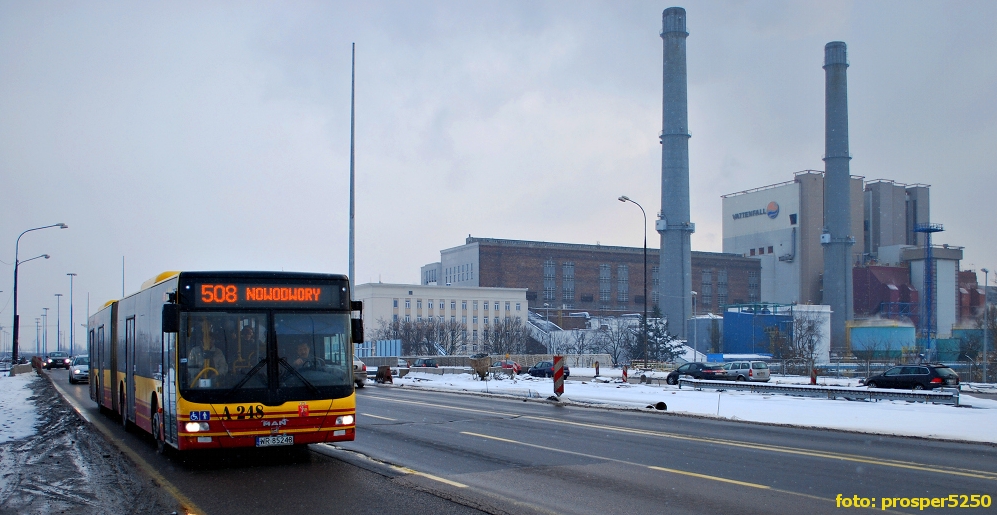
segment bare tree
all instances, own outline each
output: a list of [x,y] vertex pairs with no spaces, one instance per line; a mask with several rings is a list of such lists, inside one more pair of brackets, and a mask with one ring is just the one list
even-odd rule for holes
[[634,335],[629,325],[618,320],[614,320],[609,324],[602,327],[599,331],[598,348],[604,352],[610,355],[614,366],[618,366],[627,362],[632,358],[630,353],[633,346]]
[[808,371],[814,370],[821,340],[825,336],[821,328],[821,321],[818,313],[809,311],[793,312],[793,330],[791,352],[793,357],[805,361]]
[[567,352],[575,355],[575,361],[574,366],[578,366],[581,356],[589,351],[593,343],[590,337],[590,330],[571,329],[570,336],[566,343],[565,348]]
[[461,345],[465,344],[466,325],[453,319],[449,320],[435,322],[433,334],[434,342],[439,344],[449,356],[457,353]]
[[517,317],[508,317],[503,321],[492,326],[486,338],[486,348],[489,352],[497,354],[520,354],[525,350],[527,341],[530,336],[529,328],[523,323],[521,318]]
[[886,359],[892,346],[892,340],[882,337],[875,336],[863,340],[863,348],[857,350],[853,347],[852,352],[856,357],[864,362],[866,366],[866,376],[871,375],[871,362]]

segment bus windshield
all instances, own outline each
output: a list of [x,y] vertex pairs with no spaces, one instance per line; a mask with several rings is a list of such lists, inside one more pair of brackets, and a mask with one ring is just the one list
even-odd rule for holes
[[180,366],[178,377],[183,396],[195,402],[238,402],[256,400],[270,404],[314,398],[346,396],[352,385],[352,368],[349,364],[349,315],[336,313],[265,312],[191,312],[182,314],[178,348]]

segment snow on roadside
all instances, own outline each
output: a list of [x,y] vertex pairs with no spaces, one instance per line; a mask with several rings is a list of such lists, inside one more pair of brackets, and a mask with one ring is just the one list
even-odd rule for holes
[[40,419],[37,409],[33,401],[27,400],[34,395],[31,386],[32,382],[42,380],[33,371],[32,372],[10,377],[6,374],[0,374],[0,444],[15,440],[22,439],[37,434],[37,425]]
[[[668,411],[728,419],[787,425],[827,428],[879,434],[997,443],[997,433],[991,429],[997,425],[997,401],[963,396],[962,402],[972,407],[883,400],[873,402],[823,399],[747,392],[703,390],[664,385],[624,384],[620,382],[601,382],[580,377],[565,382],[564,400],[641,409],[660,402],[666,402]],[[481,382],[469,374],[448,374],[444,375],[410,372],[406,377],[394,379],[396,385],[480,392],[485,392],[545,398],[553,394],[552,379],[521,376]],[[829,386],[858,386],[855,379],[830,379],[818,381]],[[807,378],[773,377],[780,384],[805,383]]]

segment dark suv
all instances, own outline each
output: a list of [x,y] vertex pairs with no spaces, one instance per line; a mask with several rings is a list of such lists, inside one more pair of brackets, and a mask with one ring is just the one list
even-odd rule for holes
[[869,377],[865,382],[866,386],[873,388],[888,388],[922,390],[928,390],[941,387],[950,387],[959,388],[959,376],[955,371],[943,364],[921,364],[919,365],[904,365],[892,367],[881,374]]
[[[542,361],[528,368],[528,375],[535,377],[548,377],[550,378],[554,376],[554,363],[551,361]],[[569,366],[565,365],[563,367],[563,377],[567,379],[570,375]]]
[[49,353],[44,363],[44,367],[48,370],[55,368],[63,368],[68,369],[70,368],[71,358],[68,353],[60,351],[54,351]]
[[667,384],[672,385],[676,385],[681,376],[690,376],[695,379],[718,380],[727,380],[726,371],[721,364],[709,363],[691,362],[682,365],[677,369],[669,373],[666,377]]
[[412,368],[439,368],[435,360],[436,359],[429,358],[419,358],[412,364]]

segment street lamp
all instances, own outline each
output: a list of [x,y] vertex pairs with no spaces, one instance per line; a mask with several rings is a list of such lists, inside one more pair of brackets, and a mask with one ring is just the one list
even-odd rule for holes
[[74,273],[68,273],[65,275],[70,276],[71,283],[70,308],[70,339],[70,355],[73,355],[74,351],[74,337],[75,329],[73,315],[73,279],[78,274]]
[[647,226],[646,213],[641,205],[625,195],[618,197],[618,200],[625,203],[630,202],[639,207],[644,218],[643,271],[643,328],[642,326],[645,360],[645,367],[647,360],[647,272]]
[[553,354],[557,354],[554,350],[552,334],[549,317],[549,313],[550,303],[544,303],[544,307],[546,312],[545,319],[545,327],[548,334],[548,350]]
[[43,320],[42,333],[42,348],[43,354],[48,355],[47,336],[47,327],[48,329],[47,320],[47,313],[50,308],[46,307],[42,309],[44,311],[42,315]]
[[[20,262],[18,260],[19,243],[20,237],[29,232],[48,228],[57,227],[64,229],[69,228],[64,222],[56,224],[29,229],[21,233],[16,240],[15,249],[14,284],[13,291],[13,334],[12,357],[12,364],[17,363],[18,352],[19,322],[17,308],[17,300],[18,270]],[[47,260],[49,255],[43,255]]]
[[698,293],[695,291],[691,291],[692,297],[692,301],[694,314],[693,319],[693,331],[694,347],[695,359],[698,360],[698,324],[696,308],[697,302]]
[[61,351],[61,297],[64,294],[58,293],[54,294],[57,298],[57,350]]
[[989,321],[987,290],[988,288],[988,276],[989,270],[985,268],[980,268],[985,274],[984,303],[984,327],[983,350],[983,382],[987,382],[988,373],[987,366],[988,331]]

